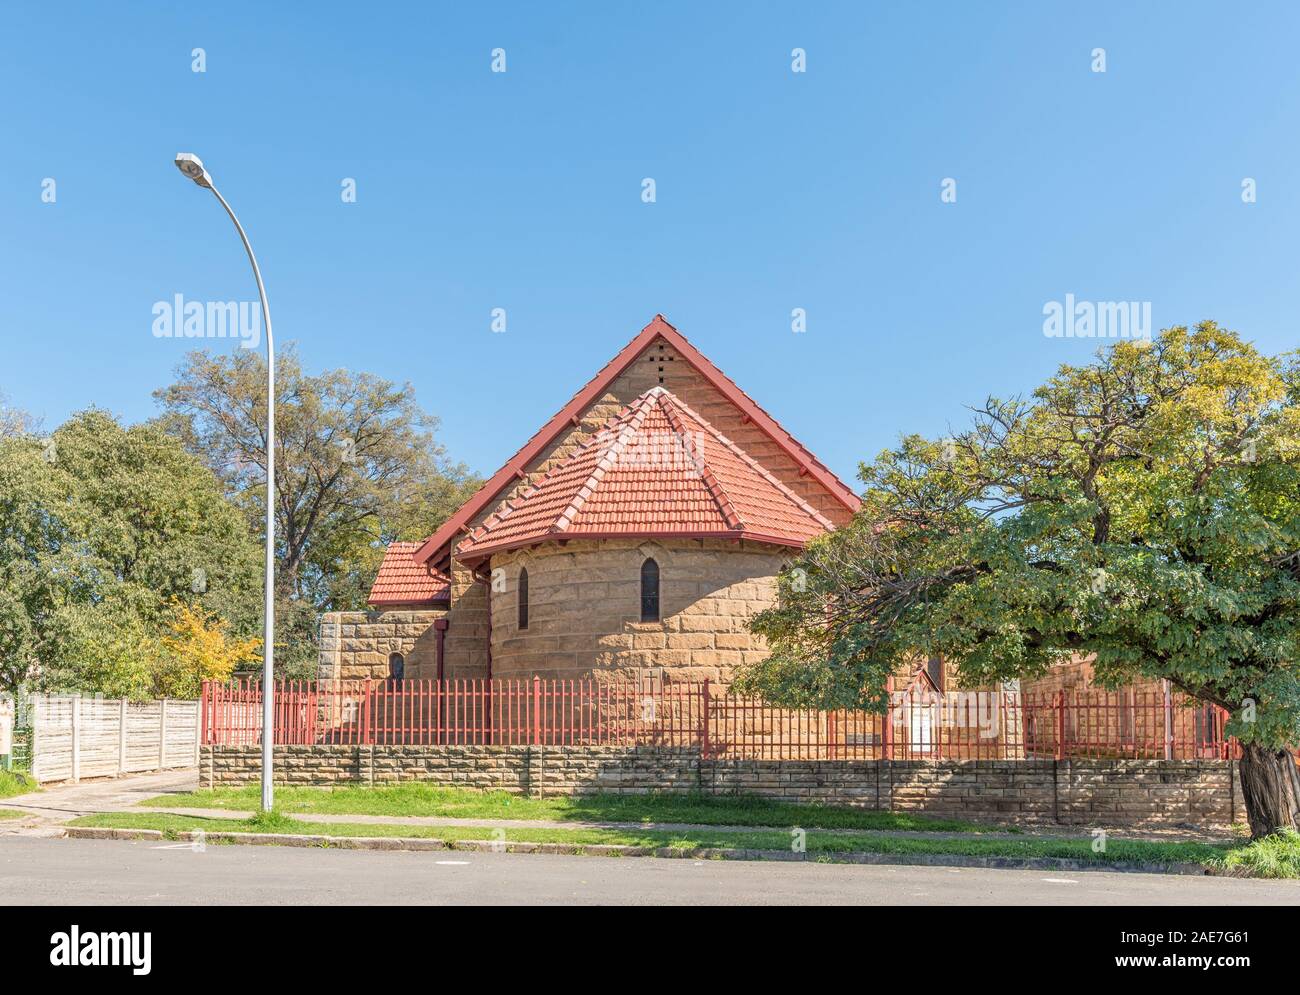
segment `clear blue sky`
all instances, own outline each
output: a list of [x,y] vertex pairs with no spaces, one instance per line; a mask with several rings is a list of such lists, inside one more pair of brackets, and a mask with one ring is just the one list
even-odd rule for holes
[[[1300,279],[1300,13],[1295,5],[961,3],[617,4],[314,4],[309,15],[271,4],[72,4],[17,2],[0,8],[0,263],[1,391],[52,426],[92,403],[136,421],[156,413],[150,391],[168,382],[188,343],[152,337],[152,305],[162,299],[256,299],[245,257],[218,205],[174,171],[174,152],[198,152],[244,220],[263,266],[279,338],[296,340],[308,366],[361,369],[413,383],[453,456],[488,474],[660,310],[843,478],[905,430],[937,434],[964,420],[963,403],[1029,389],[1063,361],[1085,359],[1095,343],[1044,338],[1042,306],[1069,293],[1086,300],[1150,300],[1157,328],[1213,316],[1274,353],[1300,345],[1296,314]],[[793,307],[807,309],[808,333],[790,332]],[[957,204],[940,203],[943,178],[957,179]],[[505,307],[509,331],[492,334],[489,314]],[[490,72],[491,49],[506,49],[508,72]],[[656,179],[658,203],[641,203],[642,178]],[[1242,204],[1242,178],[1257,180],[1258,203]],[[790,72],[792,48],[807,50],[807,73]],[[356,178],[357,203],[340,201],[342,178]],[[41,203],[43,178],[57,180],[57,202]],[[206,49],[206,73],[191,72],[192,48]],[[1090,71],[1095,47],[1106,49],[1107,72]]]

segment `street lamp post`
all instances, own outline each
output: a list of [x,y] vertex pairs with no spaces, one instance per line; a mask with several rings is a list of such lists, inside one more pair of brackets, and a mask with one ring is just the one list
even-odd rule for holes
[[215,186],[199,158],[191,153],[178,153],[174,162],[182,173],[201,187],[210,189],[233,222],[249,258],[257,286],[265,325],[267,356],[267,401],[266,472],[267,476],[266,511],[264,638],[262,697],[263,701],[262,742],[261,809],[268,813],[273,807],[272,771],[274,678],[273,673],[274,605],[274,512],[275,490],[275,403],[274,356],[271,317],[261,274],[251,246],[242,226],[230,206]]

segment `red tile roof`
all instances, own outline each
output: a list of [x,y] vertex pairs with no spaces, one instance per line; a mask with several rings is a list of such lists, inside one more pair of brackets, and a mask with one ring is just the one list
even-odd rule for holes
[[414,559],[414,554],[422,544],[418,542],[393,542],[388,547],[367,600],[373,606],[415,605],[449,601],[450,596],[450,581],[447,575]]
[[860,503],[858,496],[777,423],[771,416],[705,357],[659,314],[558,412],[450,518],[416,551],[415,558],[419,562],[441,561],[452,541],[468,530],[468,525],[527,470],[528,465],[565,431],[655,339],[661,337],[730,401],[755,425],[771,438],[812,477],[851,511],[856,511]]
[[558,538],[635,537],[747,538],[796,547],[835,526],[668,390],[658,385],[635,399],[590,440],[484,522],[457,548],[458,558],[479,563],[491,553]]

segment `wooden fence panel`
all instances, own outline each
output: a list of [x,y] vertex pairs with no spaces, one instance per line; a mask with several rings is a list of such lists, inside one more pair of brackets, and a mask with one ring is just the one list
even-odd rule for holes
[[38,782],[69,781],[197,765],[199,702],[172,700],[140,702],[72,696],[37,696],[33,698],[33,746],[32,775]]

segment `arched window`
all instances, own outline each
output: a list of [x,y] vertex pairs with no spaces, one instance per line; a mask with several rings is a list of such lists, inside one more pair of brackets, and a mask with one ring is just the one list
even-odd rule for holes
[[518,628],[522,630],[528,628],[529,616],[529,598],[528,575],[527,568],[520,570],[518,585]]
[[389,677],[392,682],[397,683],[401,683],[404,676],[404,656],[400,653],[391,653],[388,659]]
[[641,566],[641,622],[660,621],[659,590],[659,568],[655,559],[647,558]]

